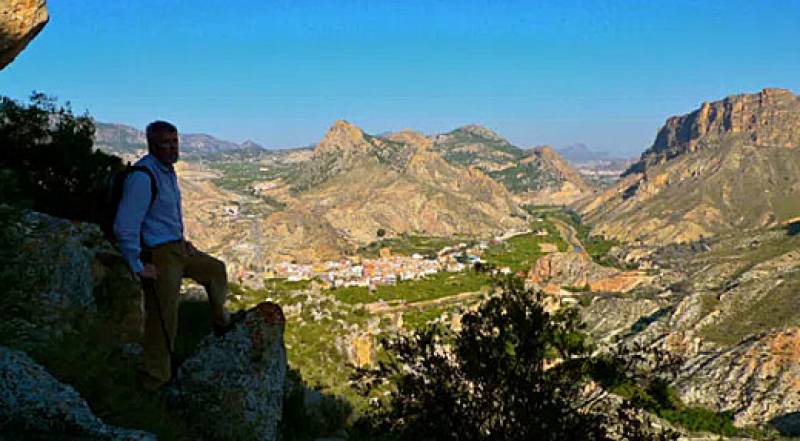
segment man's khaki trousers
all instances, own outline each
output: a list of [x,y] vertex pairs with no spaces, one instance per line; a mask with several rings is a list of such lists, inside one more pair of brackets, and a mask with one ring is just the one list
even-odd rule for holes
[[145,254],[149,254],[148,262],[154,264],[157,270],[157,278],[153,280],[144,280],[145,304],[145,315],[144,350],[142,367],[143,375],[143,386],[149,390],[155,390],[170,381],[172,373],[170,354],[174,351],[178,327],[178,299],[182,278],[187,276],[205,287],[211,309],[211,324],[225,325],[227,319],[224,304],[226,298],[227,282],[226,270],[224,263],[204,253],[196,252],[190,255],[185,241],[176,241],[145,250]]

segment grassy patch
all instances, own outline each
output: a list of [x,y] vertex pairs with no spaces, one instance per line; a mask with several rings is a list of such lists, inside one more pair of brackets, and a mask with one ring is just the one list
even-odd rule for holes
[[800,307],[800,298],[797,294],[800,290],[800,274],[792,274],[760,300],[742,305],[738,305],[737,313],[726,318],[720,322],[703,329],[702,334],[707,339],[726,345],[736,344],[748,335],[777,328],[800,324],[800,317],[796,314]]
[[557,219],[571,226],[575,229],[577,238],[583,245],[585,250],[596,263],[607,266],[617,266],[615,262],[605,257],[608,252],[612,247],[621,245],[618,240],[607,240],[598,236],[593,236],[590,234],[592,226],[588,224],[584,224],[580,215],[576,212],[565,207],[529,205],[524,208],[532,215],[540,217],[546,220],[551,219]]
[[410,302],[429,300],[450,296],[462,293],[478,291],[482,288],[491,284],[490,278],[485,274],[473,271],[466,271],[454,273],[440,272],[419,280],[401,282],[394,286],[379,286],[375,293],[369,293],[368,289],[363,287],[350,287],[333,290],[332,294],[339,300],[347,304],[368,303],[379,301],[403,300]]
[[678,397],[675,391],[670,387],[657,382],[646,389],[630,382],[625,382],[614,386],[610,391],[630,401],[636,406],[649,411],[670,422],[693,432],[708,432],[728,436],[742,434],[740,430],[733,426],[733,415],[729,412],[717,412],[699,407],[692,407],[684,405]]
[[539,243],[555,243],[560,251],[565,251],[567,247],[566,242],[560,237],[556,228],[551,224],[547,222],[534,223],[534,229],[543,228],[548,230],[549,236],[537,236],[531,233],[515,236],[496,245],[491,246],[484,254],[483,259],[499,268],[508,267],[514,272],[525,271],[529,270],[533,265],[544,253],[540,252]]

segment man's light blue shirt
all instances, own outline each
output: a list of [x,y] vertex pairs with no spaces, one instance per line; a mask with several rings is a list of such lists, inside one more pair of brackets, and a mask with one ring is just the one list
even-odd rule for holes
[[152,198],[150,177],[142,171],[135,171],[129,174],[124,183],[122,196],[114,224],[114,230],[122,255],[135,273],[140,272],[144,266],[140,258],[142,243],[149,248],[183,238],[183,228],[180,192],[176,173],[173,166],[164,164],[148,153],[134,165],[148,167],[156,179],[157,195],[155,200],[150,204]]

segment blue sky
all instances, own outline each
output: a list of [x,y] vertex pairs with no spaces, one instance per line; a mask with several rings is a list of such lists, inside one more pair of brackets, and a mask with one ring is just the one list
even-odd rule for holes
[[203,132],[234,141],[252,139],[270,148],[316,143],[335,119],[344,118],[372,133],[411,128],[428,133],[444,132],[468,123],[484,124],[522,147],[544,144],[563,146],[581,141],[594,149],[636,155],[649,146],[666,117],[691,111],[701,103],[737,93],[758,91],[764,87],[784,87],[800,94],[800,1],[594,1],[590,2],[504,1],[239,1],[165,0],[159,1],[49,0],[51,22],[18,59],[0,73],[0,93],[22,99],[35,89],[72,101],[75,110],[87,110],[99,120],[142,126],[157,117],[174,121],[183,132]]

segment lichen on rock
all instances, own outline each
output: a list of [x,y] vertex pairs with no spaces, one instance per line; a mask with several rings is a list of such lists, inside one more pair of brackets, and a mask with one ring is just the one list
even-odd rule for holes
[[287,364],[283,336],[285,319],[279,306],[272,303],[261,303],[246,314],[245,319],[222,337],[209,335],[201,342],[195,355],[183,363],[178,372],[172,391],[182,412],[188,415],[194,415],[198,431],[210,439],[244,439],[277,440],[277,425],[281,417]]

